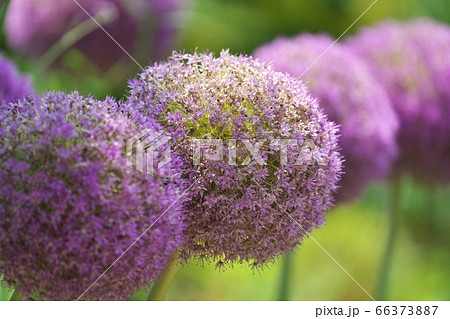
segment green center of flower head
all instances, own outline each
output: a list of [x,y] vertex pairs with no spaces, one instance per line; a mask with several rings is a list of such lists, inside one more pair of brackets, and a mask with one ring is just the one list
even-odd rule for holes
[[[164,123],[167,119],[164,114],[172,113],[173,114],[177,112],[183,115],[185,120],[184,125],[189,137],[194,138],[204,138],[227,139],[233,138],[232,132],[236,130],[247,133],[251,136],[255,135],[253,127],[253,123],[261,112],[255,110],[249,102],[245,99],[244,99],[241,106],[237,108],[227,103],[223,104],[221,109],[219,111],[222,118],[227,120],[216,123],[212,123],[211,118],[214,114],[214,109],[207,107],[205,101],[201,101],[201,105],[205,108],[205,113],[201,118],[195,119],[190,116],[188,110],[180,104],[175,101],[170,101],[166,106],[166,110],[160,118]],[[241,126],[237,128],[233,122],[238,118],[244,118]],[[252,116],[255,120],[252,121]]]

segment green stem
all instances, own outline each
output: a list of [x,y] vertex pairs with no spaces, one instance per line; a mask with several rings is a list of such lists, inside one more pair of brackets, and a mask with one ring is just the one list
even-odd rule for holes
[[4,22],[6,13],[10,0],[7,0],[0,4],[0,46],[1,48],[5,48],[6,46],[5,42],[4,27]]
[[427,214],[430,221],[430,232],[433,233],[438,232],[439,230],[438,208],[437,205],[436,191],[435,187],[432,185],[428,187],[427,194],[427,206],[428,212]]
[[15,289],[15,290],[10,299],[10,301],[21,301],[25,300],[24,296],[17,290],[19,289]]
[[37,69],[36,74],[40,74],[52,65],[63,53],[77,42],[86,36],[99,28],[99,25],[95,22],[96,20],[102,26],[106,25],[110,23],[114,20],[114,15],[107,10],[103,10],[94,16],[95,21],[91,20],[93,19],[88,19],[76,26],[61,37],[39,60],[37,64]]
[[168,268],[158,282],[155,283],[147,297],[147,301],[163,301],[171,285],[179,267],[179,262],[177,258],[173,258],[171,262],[169,263]]
[[400,212],[401,200],[401,181],[399,177],[391,179],[391,208],[389,212],[388,231],[388,238],[386,244],[385,251],[379,277],[378,286],[376,292],[376,300],[382,301],[387,299],[389,278],[390,271],[392,263],[392,259],[396,241],[399,226],[398,224],[398,220]]
[[285,301],[289,300],[289,291],[290,275],[293,264],[292,256],[285,256],[283,260],[282,259],[282,264],[281,277],[278,298],[279,301]]

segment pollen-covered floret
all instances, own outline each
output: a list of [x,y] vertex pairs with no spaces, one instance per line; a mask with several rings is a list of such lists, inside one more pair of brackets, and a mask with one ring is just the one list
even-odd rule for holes
[[223,50],[217,58],[210,54],[185,54],[175,53],[165,62],[150,66],[130,84],[131,91],[129,101],[132,107],[157,120],[172,137],[172,150],[185,161],[183,175],[191,185],[189,199],[185,205],[187,228],[185,232],[185,243],[179,256],[185,259],[192,257],[201,261],[209,259],[215,260],[220,267],[237,262],[248,262],[255,266],[261,266],[290,251],[300,244],[308,232],[323,224],[325,211],[332,206],[334,192],[341,173],[341,158],[338,151],[336,126],[323,115],[315,99],[311,97],[303,85],[289,76],[273,71],[270,67],[247,56],[235,56]]

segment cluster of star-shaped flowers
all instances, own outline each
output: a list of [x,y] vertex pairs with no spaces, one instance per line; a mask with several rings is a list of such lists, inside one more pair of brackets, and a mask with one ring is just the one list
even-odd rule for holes
[[[131,92],[128,101],[130,107],[158,121],[172,138],[172,149],[184,162],[183,176],[192,184],[185,207],[187,228],[184,233],[185,243],[181,249],[180,256],[185,259],[192,257],[202,261],[210,258],[222,265],[246,261],[255,266],[263,265],[294,249],[313,228],[323,225],[325,211],[332,206],[333,198],[341,172],[341,157],[338,151],[336,126],[321,111],[316,100],[310,96],[303,84],[289,76],[275,71],[267,65],[247,56],[235,56],[223,50],[217,58],[210,54],[187,54],[175,53],[166,61],[149,67],[130,83]],[[293,143],[284,148],[283,143]]]
[[149,285],[158,278],[176,249],[182,242],[183,221],[181,217],[181,188],[176,160],[150,175],[128,167],[126,160],[126,141],[144,129],[160,130],[156,123],[109,98],[104,101],[81,97],[77,94],[49,93],[42,97],[23,100],[14,104],[2,105],[0,111],[0,270],[4,284],[15,287],[25,296],[35,295],[41,300],[73,300],[79,297],[83,299],[127,300],[132,292]]

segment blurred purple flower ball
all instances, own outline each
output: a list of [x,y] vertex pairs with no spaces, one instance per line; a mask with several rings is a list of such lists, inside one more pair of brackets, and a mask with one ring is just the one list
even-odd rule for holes
[[[174,53],[166,62],[150,66],[130,84],[131,91],[129,101],[131,107],[156,119],[172,137],[172,148],[185,162],[184,176],[192,186],[185,207],[187,228],[185,232],[185,244],[179,256],[186,260],[192,257],[200,261],[215,260],[219,266],[248,262],[257,268],[292,250],[301,243],[306,234],[324,223],[324,214],[332,205],[334,192],[341,173],[341,158],[338,151],[336,126],[322,114],[315,99],[311,97],[303,85],[289,76],[276,72],[266,65],[246,56],[235,56],[223,50],[217,59],[211,54],[188,54]],[[280,148],[269,146],[277,139],[282,142],[290,139],[295,145],[286,148],[286,158],[283,163]],[[256,156],[250,152],[248,146],[260,143]],[[219,143],[212,147],[198,143]],[[194,155],[199,149],[198,158],[196,164]]]
[[357,198],[363,191],[366,185],[372,181],[382,179],[387,175],[396,156],[397,148],[395,139],[398,127],[398,121],[387,94],[371,74],[362,60],[337,43],[327,50],[335,41],[327,35],[302,34],[294,38],[279,38],[268,44],[256,49],[255,56],[273,65],[277,71],[286,72],[296,77],[302,77],[313,96],[317,97],[321,106],[330,119],[341,125],[340,130],[341,134],[340,143],[344,160],[344,173],[337,196],[337,201],[347,201]]
[[13,102],[25,97],[33,94],[32,86],[28,77],[20,75],[19,72],[13,62],[7,59],[0,54],[0,104]]
[[449,183],[450,177],[450,27],[432,20],[420,19],[406,22],[383,22],[371,27],[363,29],[359,34],[347,41],[346,46],[362,59],[366,61],[372,73],[386,90],[400,121],[398,141],[400,153],[393,172],[397,175],[406,173],[411,175],[417,180],[427,184]]
[[41,98],[23,100],[15,104],[3,105],[0,111],[0,271],[3,275],[3,284],[16,287],[23,295],[31,297],[34,292],[41,300],[75,300],[149,227],[153,225],[86,293],[81,299],[110,300],[127,300],[132,292],[149,285],[157,279],[165,268],[172,254],[182,242],[183,221],[181,217],[178,173],[170,166],[158,170],[154,175],[144,174],[126,166],[125,147],[126,140],[140,131],[142,127],[158,129],[157,124],[124,107],[120,107],[111,99],[100,101],[81,97],[77,94],[50,93]]
[[[145,61],[158,59],[164,55],[172,44],[176,33],[176,23],[174,13],[180,8],[180,0],[78,0],[79,6],[75,1],[45,0],[11,0],[5,19],[5,31],[9,45],[18,51],[33,57],[40,57],[56,43],[66,33],[82,23],[90,19],[80,6],[81,6],[102,25],[111,36],[129,53],[134,54],[139,44],[144,43],[148,44],[147,53],[142,57]],[[127,63],[129,59],[120,47],[102,30],[91,21],[96,30],[85,36],[74,45],[78,49],[105,71],[123,58]]]

